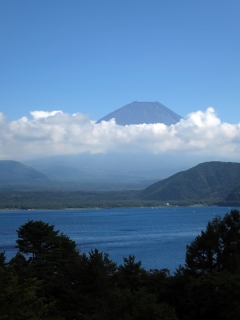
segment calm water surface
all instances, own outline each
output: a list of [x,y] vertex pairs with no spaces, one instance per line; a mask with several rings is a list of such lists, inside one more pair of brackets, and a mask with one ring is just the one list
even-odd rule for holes
[[207,222],[211,220],[217,215],[222,216],[234,208],[220,207],[169,207],[167,208],[95,209],[87,210],[38,210],[0,211],[0,251],[5,250],[7,259],[11,258],[15,255],[16,251],[14,247],[17,236],[16,230],[29,220],[40,220],[55,225],[55,229],[61,231],[75,241],[80,252],[88,252],[92,249],[96,248],[102,251],[109,253],[111,259],[119,264],[123,263],[123,257],[127,257],[130,254],[134,254],[137,261],[142,260],[142,266],[146,269],[155,269],[168,268],[172,273],[180,264],[184,265],[186,245],[191,243],[200,232],[205,229]]

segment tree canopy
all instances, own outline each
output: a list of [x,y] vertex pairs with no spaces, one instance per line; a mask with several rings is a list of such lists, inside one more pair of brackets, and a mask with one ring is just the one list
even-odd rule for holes
[[186,266],[188,271],[194,274],[200,275],[215,271],[229,271],[235,273],[240,273],[240,213],[236,210],[232,210],[231,212],[226,214],[223,218],[216,216],[212,221],[207,224],[206,230],[201,232],[190,245],[187,246],[186,259]]
[[222,218],[217,216],[207,224],[206,230],[201,232],[192,243],[187,246],[186,259],[186,265],[177,269],[174,275],[170,275],[167,269],[144,270],[133,254],[124,258],[123,263],[119,266],[111,260],[108,254],[94,249],[87,254],[78,252],[75,242],[49,224],[42,221],[36,221],[30,220],[17,230],[18,239],[16,240],[18,251],[14,258],[7,262],[4,253],[0,253],[0,320],[10,319],[19,320],[38,320],[42,319],[53,320],[97,320],[101,319],[124,320],[196,320],[210,317],[217,320],[225,320],[240,319],[240,270],[239,266],[240,244],[240,211],[233,210]]

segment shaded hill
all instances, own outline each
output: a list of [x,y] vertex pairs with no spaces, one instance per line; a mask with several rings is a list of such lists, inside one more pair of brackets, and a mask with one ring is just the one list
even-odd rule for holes
[[222,199],[234,188],[239,185],[240,179],[240,163],[226,162],[217,162],[208,162],[200,164],[190,169],[175,174],[170,177],[155,183],[146,188],[142,193],[142,199],[149,200],[172,201],[188,201],[193,203],[194,201],[214,199]]
[[230,205],[234,204],[235,205],[240,205],[240,185],[239,185],[232,190],[230,192],[225,199],[226,203],[226,204]]
[[158,102],[138,102],[136,101],[126,105],[125,106],[110,113],[97,121],[99,123],[104,120],[104,121],[108,121],[114,118],[117,124],[120,125],[143,124],[144,123],[148,124],[155,123],[163,123],[166,125],[170,125],[179,122],[182,117],[177,114],[160,103]]
[[36,170],[19,162],[11,160],[0,160],[0,183],[24,182],[37,181],[48,181],[49,177],[43,173]]

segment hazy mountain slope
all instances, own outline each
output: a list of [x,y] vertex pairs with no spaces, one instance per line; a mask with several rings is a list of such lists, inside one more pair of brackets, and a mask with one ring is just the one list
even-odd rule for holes
[[56,165],[51,165],[41,170],[44,173],[54,179],[66,181],[74,181],[79,180],[86,175],[84,171],[82,171],[79,169],[74,167],[61,164],[54,164]]
[[0,181],[1,183],[20,182],[39,181],[39,180],[43,181],[47,181],[49,179],[48,176],[34,169],[19,162],[11,160],[0,160]]
[[55,179],[63,181],[77,181],[81,182],[81,189],[87,188],[93,190],[105,190],[136,189],[144,189],[152,183],[169,176],[181,170],[186,169],[194,165],[188,162],[184,159],[179,157],[177,163],[174,158],[169,159],[163,155],[140,153],[115,153],[111,153],[91,154],[87,153],[72,155],[57,156],[46,158],[29,160],[24,163],[44,173]]
[[155,179],[126,174],[123,178],[122,173],[96,171],[92,172],[91,169],[88,171],[82,170],[73,166],[69,166],[66,164],[57,162],[53,164],[43,165],[39,164],[39,168],[34,168],[16,161],[6,160],[0,160],[0,189],[8,188],[6,189],[29,190],[83,190],[115,190],[136,189],[140,190],[157,180]]
[[110,113],[97,121],[99,123],[104,120],[104,121],[108,121],[115,118],[116,123],[120,125],[140,124],[147,123],[145,124],[156,123],[163,123],[166,125],[170,125],[179,122],[182,117],[177,114],[160,103],[158,102],[138,102],[136,101],[126,105],[125,106]]
[[47,174],[51,174],[52,168],[61,166],[63,170],[68,170],[69,167],[74,168],[84,174],[95,174],[104,173],[107,175],[118,174],[122,176],[128,176],[148,177],[157,181],[167,177],[181,170],[187,169],[197,163],[198,163],[196,159],[193,160],[193,164],[183,157],[179,157],[177,163],[174,158],[169,159],[169,156],[154,154],[150,154],[142,152],[134,153],[128,153],[120,152],[118,153],[110,152],[108,153],[102,153],[94,154],[86,153],[70,155],[60,155],[47,158],[42,158],[25,161],[24,163],[29,166]]
[[146,199],[167,201],[176,200],[187,200],[191,201],[196,200],[224,198],[234,187],[239,186],[240,178],[240,163],[224,162],[217,162],[210,162],[202,163],[190,169],[178,173],[168,178],[155,183],[145,189],[142,194],[142,198]]

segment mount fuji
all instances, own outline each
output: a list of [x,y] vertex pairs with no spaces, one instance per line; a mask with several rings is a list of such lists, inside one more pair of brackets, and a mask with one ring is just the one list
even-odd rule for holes
[[139,102],[135,101],[130,103],[108,114],[97,121],[98,124],[102,121],[108,121],[114,118],[117,124],[125,126],[125,125],[144,124],[142,123],[149,124],[158,123],[162,123],[168,126],[179,122],[182,117],[160,103],[158,102]]

